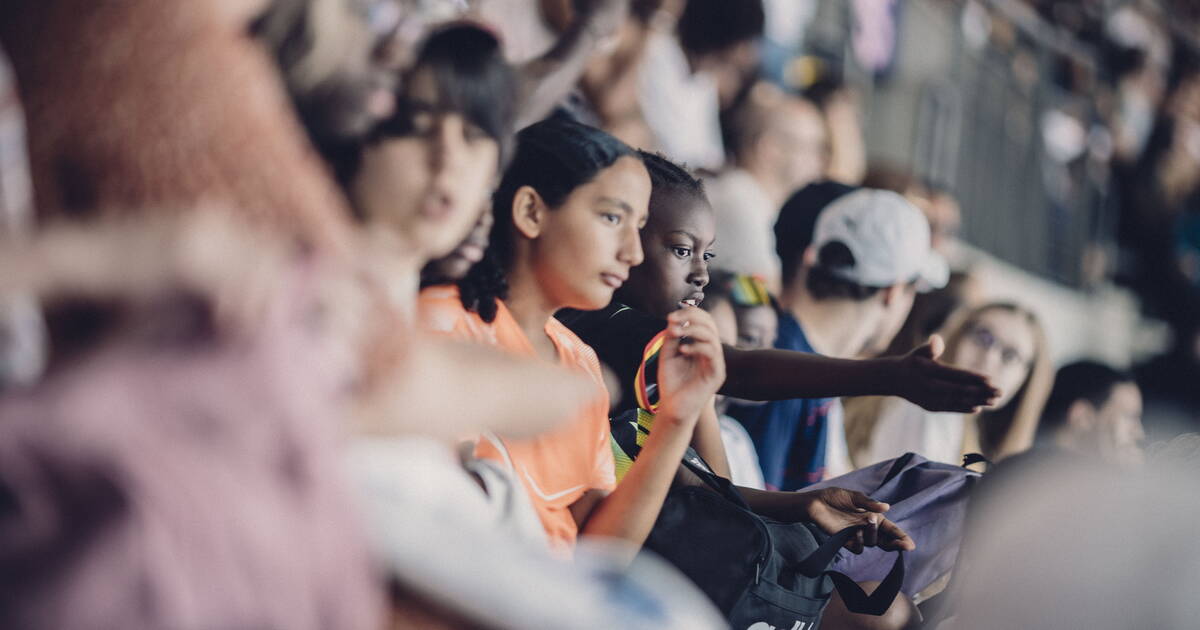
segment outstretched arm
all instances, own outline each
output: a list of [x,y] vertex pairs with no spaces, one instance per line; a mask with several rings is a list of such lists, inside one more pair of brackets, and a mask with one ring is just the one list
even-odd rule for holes
[[900,396],[930,411],[949,411],[967,413],[990,403],[999,393],[984,376],[944,365],[936,361],[945,346],[940,337],[934,336],[929,343],[904,356],[865,360],[837,359],[807,353],[783,350],[742,351],[726,346],[724,354],[729,376],[720,390],[722,394],[750,400],[772,400],[845,396],[876,395]]
[[716,328],[709,315],[697,308],[691,307],[673,313],[668,317],[667,339],[660,354],[659,385],[662,393],[660,406],[653,427],[635,462],[616,489],[605,497],[584,497],[585,506],[573,506],[572,511],[581,523],[581,534],[620,538],[639,546],[644,542],[657,518],[698,420],[706,406],[711,407],[713,394],[724,378],[724,367]]

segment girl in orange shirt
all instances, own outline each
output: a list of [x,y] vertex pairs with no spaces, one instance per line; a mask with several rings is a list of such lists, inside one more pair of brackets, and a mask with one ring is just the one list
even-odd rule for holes
[[[660,406],[654,432],[642,447],[642,454],[618,487],[615,483],[608,425],[608,399],[594,352],[552,317],[560,308],[597,309],[605,306],[643,258],[638,229],[646,222],[651,186],[645,166],[631,148],[600,130],[555,117],[520,131],[516,153],[493,198],[495,219],[487,255],[458,287],[435,287],[422,293],[421,316],[428,327],[457,337],[475,340],[588,373],[595,383],[595,397],[582,402],[578,416],[562,428],[532,440],[484,439],[478,443],[476,454],[510,462],[521,479],[554,546],[568,550],[578,534],[616,538],[641,546],[655,521],[700,414],[724,379],[724,366],[717,334],[710,316],[696,308],[685,308],[668,317],[667,340],[659,359]],[[530,413],[537,413],[537,385],[531,383],[528,391],[513,394],[529,396]]]

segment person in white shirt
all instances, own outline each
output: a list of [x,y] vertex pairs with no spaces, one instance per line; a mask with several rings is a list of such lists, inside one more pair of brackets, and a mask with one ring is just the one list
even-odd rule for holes
[[959,315],[948,327],[945,356],[949,364],[986,375],[1001,391],[1000,398],[977,414],[931,413],[898,399],[883,399],[873,427],[854,426],[850,431],[856,434],[868,430],[870,436],[865,446],[855,448],[855,462],[865,465],[899,456],[909,451],[918,453],[931,460],[959,464],[964,454],[977,452],[994,461],[1028,449],[1033,443],[1039,420],[1053,381],[1053,370],[1047,355],[1045,337],[1037,318],[1027,308],[1007,303],[990,303]]
[[759,63],[756,42],[764,30],[764,11],[761,0],[690,0],[680,15],[675,34],[657,33],[649,38],[639,77],[639,100],[644,117],[654,136],[659,149],[672,160],[685,163],[690,167],[717,171],[724,165],[726,154],[721,135],[719,116],[723,100],[729,103]]
[[769,84],[761,83],[754,87],[743,104],[739,105],[732,117],[728,135],[735,166],[705,183],[717,217],[718,236],[722,247],[721,256],[715,261],[719,268],[737,273],[760,276],[774,293],[780,290],[780,263],[775,251],[774,225],[783,204],[793,192],[822,177],[828,157],[827,134],[820,110],[806,99],[786,94]]

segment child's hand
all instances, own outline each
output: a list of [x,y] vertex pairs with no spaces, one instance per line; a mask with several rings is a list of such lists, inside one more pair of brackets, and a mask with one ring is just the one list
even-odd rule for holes
[[872,500],[860,492],[831,487],[814,491],[794,493],[802,508],[802,518],[816,524],[831,535],[849,526],[864,526],[845,545],[852,553],[861,554],[864,547],[878,546],[888,551],[903,550],[911,551],[916,549],[915,543],[907,533],[883,516],[890,508],[888,504]]
[[659,417],[668,416],[694,424],[704,406],[711,403],[712,398],[725,379],[723,351],[715,324],[709,314],[695,307],[686,307],[672,313],[668,318],[667,336],[659,357],[658,380],[661,404]]

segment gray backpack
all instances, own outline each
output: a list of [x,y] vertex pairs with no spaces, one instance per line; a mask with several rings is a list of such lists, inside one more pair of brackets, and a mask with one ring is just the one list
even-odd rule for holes
[[[828,487],[836,487],[859,491],[878,501],[889,503],[891,507],[885,516],[902,528],[916,542],[916,550],[905,553],[906,572],[901,590],[912,597],[949,573],[954,567],[962,539],[968,499],[981,475],[964,467],[927,460],[920,455],[910,452],[893,460],[889,460],[810,486],[806,490]],[[894,556],[877,548],[866,548],[860,556],[843,549],[835,565],[838,570],[858,582],[884,579],[891,567]]]

